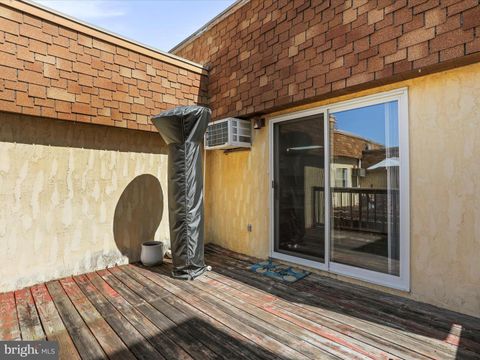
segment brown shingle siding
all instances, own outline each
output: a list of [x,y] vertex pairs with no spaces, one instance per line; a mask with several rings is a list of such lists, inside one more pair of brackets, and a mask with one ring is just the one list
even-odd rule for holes
[[[254,112],[267,112],[295,102],[305,102],[329,96],[332,91],[346,92],[394,80],[440,70],[478,60],[480,56],[480,0],[413,0],[331,1],[275,1],[267,3],[260,0],[251,0],[175,50],[175,54],[212,67],[209,88],[211,104],[215,118],[229,116],[246,116]],[[240,54],[249,51],[249,56]],[[259,87],[260,80],[265,90]]]
[[[156,59],[107,41],[76,31],[16,9],[8,5],[0,4],[0,111],[11,111],[31,115],[52,117],[64,120],[71,120],[146,130],[154,130],[147,120],[149,116],[176,105],[186,105],[199,103],[206,104],[206,77],[201,74],[201,70],[193,71]],[[29,6],[24,3],[17,3],[23,6]]]
[[463,13],[463,24],[462,28],[465,30],[468,30],[475,27],[480,27],[480,6],[476,7],[468,10]]

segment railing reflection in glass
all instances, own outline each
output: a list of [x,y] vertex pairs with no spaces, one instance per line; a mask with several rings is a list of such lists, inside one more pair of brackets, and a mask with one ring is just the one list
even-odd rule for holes
[[[330,156],[330,193],[331,197],[330,236],[330,255],[333,262],[398,276],[399,272],[399,212],[399,163],[398,103],[395,101],[386,103],[332,113],[329,120]],[[324,191],[323,187],[315,187],[313,193],[314,211],[318,211],[323,205]],[[321,224],[322,219],[315,212],[312,216]]]

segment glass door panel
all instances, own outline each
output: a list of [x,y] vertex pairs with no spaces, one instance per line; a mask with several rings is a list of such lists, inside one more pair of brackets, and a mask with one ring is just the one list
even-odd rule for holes
[[338,263],[392,275],[399,276],[400,272],[399,252],[400,248],[400,224],[399,177],[400,171],[399,150],[398,101],[391,102],[332,113],[329,120],[330,158],[330,183],[331,205],[330,215],[331,261]]
[[285,254],[324,262],[325,252],[325,223],[324,132],[323,114],[313,116],[274,124],[274,231],[274,251]]

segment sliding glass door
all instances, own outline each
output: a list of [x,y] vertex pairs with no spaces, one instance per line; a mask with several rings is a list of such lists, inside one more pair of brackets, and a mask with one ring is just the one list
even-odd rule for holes
[[323,114],[313,116],[275,124],[273,133],[274,139],[274,213],[275,251],[281,253],[324,262],[325,254],[325,243],[324,184],[325,180],[324,173],[324,125]]
[[272,213],[272,257],[283,259],[403,290],[409,290],[409,223],[408,200],[408,140],[407,93],[405,89],[394,91],[279,117],[272,120],[270,126],[271,135]]
[[400,214],[399,203],[399,166],[398,101],[391,101],[385,103],[330,113],[330,141],[332,150],[330,156],[331,229],[330,233],[331,243],[331,261],[369,270],[399,276],[399,247],[400,243],[399,224]]

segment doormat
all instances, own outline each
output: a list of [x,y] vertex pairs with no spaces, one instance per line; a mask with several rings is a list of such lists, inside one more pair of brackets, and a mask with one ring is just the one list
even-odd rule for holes
[[291,283],[295,282],[309,275],[310,272],[286,266],[286,265],[272,263],[272,259],[258,263],[254,264],[249,267],[252,271],[275,279]]

